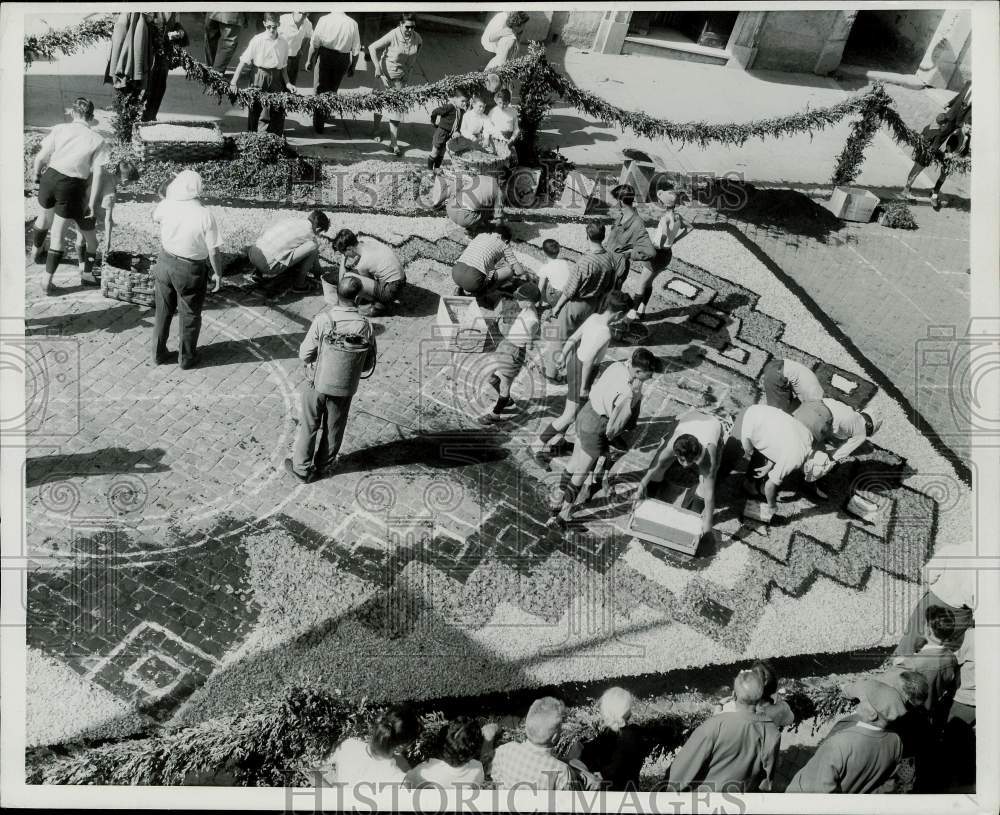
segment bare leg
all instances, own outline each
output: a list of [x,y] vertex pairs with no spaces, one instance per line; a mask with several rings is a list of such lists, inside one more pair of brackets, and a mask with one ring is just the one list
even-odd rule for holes
[[54,275],[63,254],[63,244],[67,220],[55,214],[51,221],[52,225],[50,236],[50,246],[46,261],[46,270],[43,282],[43,289],[46,294],[52,293],[55,288],[53,284]]
[[574,450],[566,471],[570,476],[570,482],[564,490],[563,500],[558,513],[559,519],[564,522],[569,521],[573,507],[587,498],[584,494],[581,501],[581,488],[592,470],[596,461],[583,450],[581,445],[577,444]]

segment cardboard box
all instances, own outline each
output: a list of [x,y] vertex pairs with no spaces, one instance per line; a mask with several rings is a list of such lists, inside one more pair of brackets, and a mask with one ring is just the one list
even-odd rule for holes
[[681,553],[690,556],[696,555],[701,535],[701,514],[655,499],[645,499],[637,504],[629,519],[628,532],[636,537]]
[[875,209],[880,202],[879,198],[869,191],[860,188],[839,186],[834,188],[830,201],[830,210],[836,217],[846,220],[860,222],[870,222]]
[[479,353],[485,350],[490,340],[491,334],[490,326],[486,316],[473,297],[450,296],[440,298],[433,334],[436,338],[444,339],[451,350],[473,353]]

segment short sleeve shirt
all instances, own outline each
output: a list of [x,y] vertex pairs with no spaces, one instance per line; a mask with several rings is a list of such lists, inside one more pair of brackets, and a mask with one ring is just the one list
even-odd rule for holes
[[382,48],[386,50],[380,54],[385,64],[385,72],[390,79],[406,79],[410,72],[417,54],[422,44],[422,39],[416,31],[411,32],[409,40],[405,38],[402,32],[396,27],[372,45],[377,54]]
[[334,765],[337,782],[352,783],[369,782],[381,784],[402,784],[407,772],[400,768],[393,758],[380,758],[371,754],[366,743],[359,738],[348,738],[334,752],[330,758],[330,763]]
[[832,433],[838,439],[844,440],[867,434],[866,424],[864,418],[861,414],[840,401],[823,397],[822,402],[830,411],[832,418]]
[[514,131],[518,116],[517,110],[512,106],[502,109],[497,105],[489,112],[489,117],[495,131],[505,135],[509,135]]
[[72,122],[54,126],[42,141],[42,150],[49,148],[52,152],[47,166],[66,176],[86,180],[97,168],[106,164],[110,157],[105,140],[84,122]]
[[320,19],[316,25],[311,40],[312,45],[323,47],[343,53],[348,53],[355,55],[360,54],[360,34],[357,22],[341,12],[331,12]]
[[565,287],[568,281],[571,269],[569,262],[561,258],[558,258],[548,261],[541,266],[538,271],[539,286],[547,279],[551,288],[561,292]]
[[[452,197],[453,204],[469,211],[493,210],[500,195],[499,187],[494,177],[481,175],[463,175],[456,184]],[[463,128],[465,119],[469,115],[468,111],[463,117]]]
[[313,27],[307,16],[302,17],[301,25],[295,25],[292,12],[279,16],[279,37],[285,40],[288,45],[288,56],[293,57],[298,55],[303,42],[311,38]]
[[355,271],[368,273],[383,285],[405,279],[403,268],[393,249],[388,246],[375,241],[359,240],[360,258]]
[[305,218],[296,218],[282,221],[268,228],[257,241],[256,245],[272,268],[278,263],[287,263],[292,253],[299,247],[306,243],[317,246],[316,238],[309,220]]
[[783,375],[790,385],[795,396],[800,402],[820,400],[823,398],[823,389],[815,373],[808,367],[794,360],[785,359],[783,366]]
[[597,413],[607,418],[611,417],[617,404],[623,399],[633,401],[636,395],[631,381],[627,364],[623,362],[615,362],[606,369],[591,388],[590,397],[590,404]]
[[163,249],[173,255],[191,260],[204,260],[208,258],[211,249],[221,246],[223,242],[215,219],[210,210],[196,201],[184,201],[162,200],[154,210],[153,219],[161,224],[161,242]]
[[249,63],[259,68],[274,69],[281,69],[287,66],[289,51],[289,43],[279,35],[273,39],[265,32],[254,36],[241,56],[239,61]]
[[746,410],[743,420],[740,439],[745,448],[748,444],[774,464],[767,477],[776,486],[781,484],[788,475],[801,468],[812,450],[812,435],[808,428],[792,416],[773,406],[753,405]]

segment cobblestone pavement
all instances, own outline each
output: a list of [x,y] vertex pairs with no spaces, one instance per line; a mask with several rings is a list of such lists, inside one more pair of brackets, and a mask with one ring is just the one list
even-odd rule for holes
[[[312,573],[332,568],[337,588],[327,594],[300,650],[317,648],[332,620],[349,618],[377,639],[349,642],[353,650],[409,643],[402,655],[464,660],[469,692],[526,683],[529,661],[581,649],[580,643],[612,639],[648,618],[687,626],[721,662],[742,654],[775,589],[799,598],[819,579],[863,592],[873,571],[912,586],[932,545],[936,502],[888,477],[904,465],[891,451],[877,451],[868,465],[838,475],[831,488],[841,496],[872,468],[892,509],[866,529],[803,499],[787,506],[797,521],[766,538],[747,534],[733,505],[734,484],[720,493],[719,537],[690,565],[623,533],[632,488],[650,452],[680,412],[691,407],[729,412],[756,399],[755,381],[770,355],[802,358],[845,401],[862,408],[879,389],[864,377],[783,341],[784,324],[757,309],[758,293],[676,259],[652,303],[652,334],[642,342],[666,358],[668,371],[648,389],[636,450],[625,457],[606,497],[591,504],[568,536],[546,525],[548,497],[560,474],[537,466],[526,446],[561,396],[532,373],[514,388],[523,411],[498,430],[485,431],[475,418],[490,405],[480,390],[488,355],[451,353],[432,332],[438,296],[450,292],[449,267],[462,245],[439,234],[441,220],[422,219],[409,237],[382,230],[405,261],[411,286],[401,315],[379,320],[380,363],[355,400],[344,444],[343,466],[333,478],[311,485],[295,484],[280,469],[295,430],[301,370],[296,355],[299,339],[321,304],[319,296],[266,298],[233,276],[206,309],[201,342],[202,366],[190,371],[148,365],[151,312],[85,290],[47,299],[28,289],[26,349],[40,348],[56,384],[45,395],[26,470],[27,538],[35,567],[29,578],[29,643],[152,718],[170,718],[191,697],[194,718],[220,711],[218,699],[247,694],[247,674],[255,692],[272,692],[288,682],[287,655],[237,656],[260,625],[274,624],[273,593],[297,594],[298,584],[261,559],[314,557]],[[506,607],[525,613],[544,643],[508,665],[477,640]],[[136,231],[147,219],[148,204],[123,204],[122,218]],[[426,679],[419,689],[427,696],[455,693],[447,675]],[[420,640],[428,611],[451,632],[445,639]],[[339,676],[346,688],[363,692],[372,668],[353,667],[358,677]],[[649,669],[649,644],[628,652],[637,673]],[[517,250],[537,263],[541,233]],[[666,582],[648,569],[680,570],[680,581]],[[249,229],[273,216],[244,210]],[[388,693],[414,692],[408,673]],[[323,650],[346,648],[341,634]]]

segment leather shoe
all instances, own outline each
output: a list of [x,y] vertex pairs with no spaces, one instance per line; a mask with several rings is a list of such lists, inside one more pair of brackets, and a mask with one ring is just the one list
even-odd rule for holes
[[195,355],[185,362],[181,362],[179,366],[182,370],[187,370],[196,367],[200,362],[200,355]]
[[172,351],[154,359],[154,365],[175,364],[178,360],[178,351]]
[[286,458],[283,463],[284,465],[284,469],[302,483],[311,483],[313,477],[309,476],[301,476],[294,468],[293,463],[291,458]]

